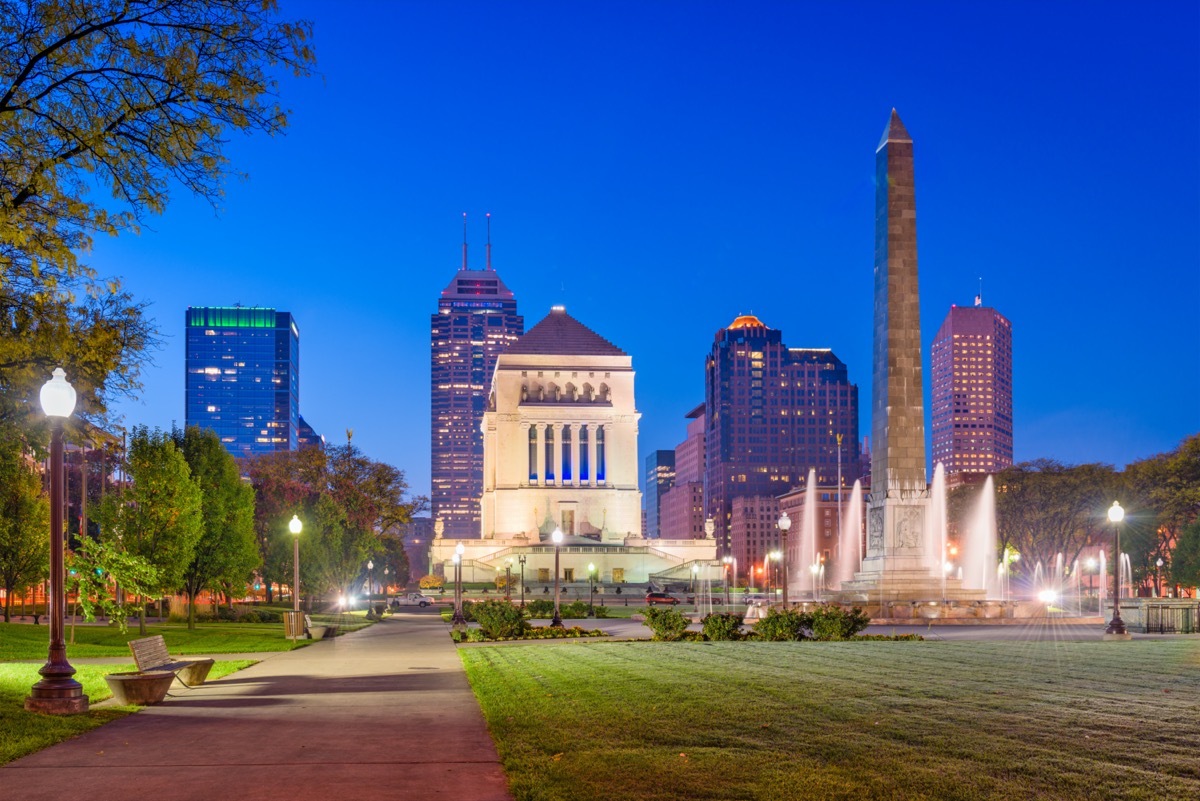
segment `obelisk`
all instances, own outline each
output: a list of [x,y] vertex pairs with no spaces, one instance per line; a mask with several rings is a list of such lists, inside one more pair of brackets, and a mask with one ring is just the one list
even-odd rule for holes
[[894,108],[876,152],[876,218],[874,280],[874,331],[872,413],[872,487],[868,509],[868,545],[862,573],[880,572],[909,574],[896,579],[919,582],[930,575],[930,564],[941,563],[927,553],[925,522],[928,503],[925,446],[913,142]]
[[983,600],[983,590],[963,590],[961,579],[942,574],[941,534],[927,524],[942,517],[931,513],[927,483],[917,251],[913,142],[894,108],[876,152],[876,220],[874,282],[874,332],[872,399],[872,475],[867,520],[867,552],[860,569],[852,580],[843,582],[837,594],[841,600]]

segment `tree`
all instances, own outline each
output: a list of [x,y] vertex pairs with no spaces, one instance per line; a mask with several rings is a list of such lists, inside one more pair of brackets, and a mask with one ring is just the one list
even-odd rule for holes
[[204,589],[215,590],[224,585],[244,585],[260,562],[258,547],[254,526],[254,489],[241,480],[237,462],[222,444],[215,432],[192,426],[181,432],[173,431],[173,440],[188,464],[191,476],[201,491],[201,532],[190,562],[184,570],[182,586],[189,599],[188,628],[195,629],[195,598]]
[[86,620],[93,621],[97,612],[108,615],[123,634],[127,629],[127,619],[135,607],[128,599],[147,594],[160,585],[159,578],[154,567],[144,558],[125,551],[116,544],[88,539],[80,550],[70,556],[67,562],[70,588],[75,590]]
[[[136,388],[141,352],[154,341],[143,309],[114,281],[101,279],[80,260],[95,234],[116,234],[165,209],[173,182],[216,204],[230,170],[223,148],[230,132],[282,132],[288,117],[276,101],[275,68],[306,76],[314,63],[310,24],[278,21],[274,0],[0,0],[0,324],[0,422],[13,414],[54,364],[65,364],[91,412],[102,413],[106,392]],[[89,195],[93,189],[107,190],[115,202]]]
[[[287,524],[294,514],[307,521],[307,509],[314,502],[317,491],[325,483],[326,456],[320,448],[307,448],[291,452],[283,451],[259,455],[246,460],[244,466],[255,493],[254,524],[261,564],[260,570],[266,588],[268,604],[273,600],[273,583],[292,581],[292,564],[293,548]],[[301,535],[302,544],[308,533]]]
[[4,620],[9,623],[14,590],[27,588],[47,577],[49,553],[49,502],[43,492],[41,479],[18,437],[0,438],[0,581],[5,591]]
[[1135,572],[1147,577],[1159,575],[1155,564],[1161,558],[1168,573],[1172,573],[1174,555],[1184,529],[1200,517],[1200,433],[1184,439],[1174,451],[1134,462],[1126,466],[1125,477],[1132,507],[1142,514],[1140,536],[1132,542],[1139,547],[1132,554]]
[[362,572],[368,557],[383,552],[380,534],[409,521],[413,513],[425,503],[425,498],[409,499],[403,471],[365,456],[348,438],[345,445],[268,454],[250,459],[245,466],[256,492],[256,529],[264,562],[264,580],[290,581],[292,549],[286,522],[296,513],[305,523],[300,543],[302,583],[321,592],[346,592]]
[[[191,476],[187,462],[170,435],[156,429],[152,432],[143,426],[133,430],[129,445],[126,470],[131,482],[119,492],[106,497],[98,515],[103,530],[102,539],[111,544],[115,541],[119,548],[142,558],[155,570],[159,583],[155,589],[161,592],[178,590],[183,586],[184,574],[193,559],[196,545],[202,533],[201,491]],[[139,632],[145,634],[144,604],[139,616]]]
[[1073,564],[1085,546],[1103,541],[1107,510],[1113,500],[1118,478],[1111,466],[1096,464],[1067,466],[1055,461],[1042,459],[1015,465],[997,474],[995,479],[997,532],[1001,552],[1010,547],[1021,555],[1021,564],[1030,570],[1039,562],[1045,566],[1054,565],[1058,553],[1063,554],[1065,565]]
[[1187,526],[1182,530],[1177,543],[1171,567],[1171,576],[1174,582],[1179,585],[1194,588],[1200,587],[1200,520]]

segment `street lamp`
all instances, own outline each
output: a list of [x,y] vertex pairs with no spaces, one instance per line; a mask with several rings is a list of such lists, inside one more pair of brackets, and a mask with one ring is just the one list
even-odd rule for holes
[[1108,520],[1114,524],[1114,568],[1113,616],[1105,632],[1106,637],[1110,635],[1114,638],[1125,638],[1129,636],[1120,614],[1120,567],[1119,526],[1124,517],[1124,511],[1119,502],[1115,501],[1108,511]]
[[[779,528],[781,533],[781,539],[783,559],[783,603],[786,608],[789,604],[788,589],[788,562],[789,564],[787,541],[788,532],[792,524],[792,522],[785,510],[781,515],[777,522]],[[816,594],[814,580],[814,597]]]
[[50,589],[49,620],[50,637],[47,662],[38,672],[43,678],[34,684],[25,702],[25,710],[49,714],[65,715],[87,712],[89,701],[80,683],[73,678],[76,671],[67,660],[64,633],[65,602],[63,524],[64,492],[63,461],[63,421],[73,413],[77,393],[66,379],[64,370],[59,366],[52,371],[52,379],[41,387],[40,400],[43,411],[51,419],[50,476],[51,511],[50,522],[49,585]]
[[587,569],[588,569],[589,591],[589,608],[588,617],[595,617],[594,608],[594,595],[595,591],[594,587],[595,571],[595,567],[593,563],[589,563]]
[[366,619],[371,620],[375,618],[374,612],[373,595],[373,560],[369,560],[367,564],[368,571],[367,602]]
[[560,614],[559,583],[559,572],[560,546],[563,540],[563,532],[557,526],[551,536],[552,541],[554,545],[555,563],[554,594],[554,611],[550,626],[553,627],[562,628],[563,626]]
[[1161,597],[1161,579],[1160,575],[1164,562],[1160,556],[1156,561],[1155,589],[1156,597]]
[[455,551],[453,557],[454,568],[455,590],[454,602],[455,606],[452,618],[452,625],[465,625],[466,623],[462,608],[462,588],[461,584],[462,570],[462,561],[465,550],[464,546],[461,542],[455,545]]
[[511,575],[512,559],[510,556],[507,560],[505,567],[506,576],[505,581],[505,601],[511,601]]
[[294,572],[292,592],[293,598],[293,611],[299,611],[299,584],[300,580],[299,557],[299,536],[302,530],[302,521],[295,514],[288,525],[288,529],[293,536],[294,544],[294,552],[293,556],[294,568]]
[[524,570],[527,558],[523,553],[517,557],[520,568],[521,598],[521,605],[523,609],[525,605],[525,593]]

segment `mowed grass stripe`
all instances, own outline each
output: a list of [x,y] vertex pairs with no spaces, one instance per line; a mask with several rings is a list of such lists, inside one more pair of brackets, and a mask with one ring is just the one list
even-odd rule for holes
[[567,648],[525,646],[461,651],[518,799],[789,799],[844,798],[1152,799],[1200,797],[1200,772],[1191,745],[1200,715],[1200,640],[1074,643],[1053,640],[1003,643],[589,643]]

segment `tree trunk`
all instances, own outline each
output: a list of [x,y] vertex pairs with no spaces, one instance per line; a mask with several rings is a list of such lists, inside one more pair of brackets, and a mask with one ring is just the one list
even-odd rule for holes
[[146,625],[147,603],[145,597],[139,599],[138,615],[139,629],[139,635],[145,636],[147,632],[146,629]]
[[195,615],[196,597],[197,593],[190,588],[186,590],[189,600],[188,607],[187,626],[189,631],[195,630]]
[[266,594],[266,604],[271,605],[273,600],[272,583],[269,581],[265,582]]

